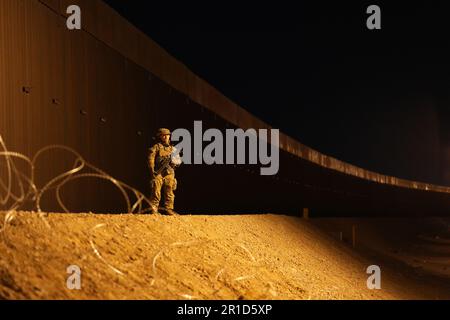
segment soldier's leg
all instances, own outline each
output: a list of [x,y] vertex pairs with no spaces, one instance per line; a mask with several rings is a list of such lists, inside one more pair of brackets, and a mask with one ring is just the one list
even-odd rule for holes
[[155,212],[159,211],[158,210],[159,205],[161,197],[161,189],[163,185],[163,180],[162,176],[158,175],[158,176],[151,180],[151,190],[150,199],[151,209]]
[[174,175],[168,175],[164,177],[163,182],[163,189],[165,201],[164,204],[164,208],[166,209],[173,210],[174,208],[175,195],[174,192],[175,191],[177,186],[177,182]]

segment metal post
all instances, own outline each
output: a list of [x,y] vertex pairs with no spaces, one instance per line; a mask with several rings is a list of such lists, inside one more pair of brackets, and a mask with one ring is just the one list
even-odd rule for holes
[[309,219],[309,208],[303,208],[303,218],[305,219]]
[[352,247],[355,248],[356,246],[356,225],[353,225],[352,228]]

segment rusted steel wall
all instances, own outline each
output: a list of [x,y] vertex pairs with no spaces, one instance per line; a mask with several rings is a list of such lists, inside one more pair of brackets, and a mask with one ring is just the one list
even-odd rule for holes
[[[179,91],[188,95],[191,99],[219,115],[224,119],[241,128],[270,128],[270,126],[237,105],[224,96],[217,90],[189,70],[181,63],[172,57],[144,34],[133,26],[105,4],[99,0],[41,0],[64,16],[66,7],[71,4],[78,4],[83,9],[84,17],[83,28],[108,45],[139,65],[150,71],[158,77]],[[396,178],[363,169],[322,154],[303,145],[285,134],[281,134],[281,148],[290,153],[325,167],[351,175],[380,183],[422,190],[432,190],[440,192],[450,193],[450,188]]]
[[[271,128],[266,124],[235,104],[168,54],[138,30],[99,0],[0,0],[0,132],[10,149],[31,156],[46,145],[59,144],[73,148],[90,162],[115,177],[147,193],[148,181],[146,162],[146,149],[150,146],[152,133],[159,126],[191,128],[194,120],[203,120],[205,126],[212,127]],[[302,207],[309,207],[318,212],[337,214],[446,214],[450,203],[449,188],[403,180],[364,170],[317,152],[283,134],[281,138],[280,173],[277,177],[262,177],[254,166],[191,166],[179,170],[180,186],[177,196],[177,206],[190,211],[201,212],[300,212]],[[76,212],[89,210],[100,212],[123,210],[123,202],[118,192],[110,184],[96,179],[88,178],[68,184],[64,189],[63,197],[69,208]],[[74,156],[59,151],[43,156],[36,169],[39,186],[74,164]],[[82,31],[69,31],[65,26],[65,9],[72,4],[78,4],[82,9]],[[44,201],[44,208],[59,210],[51,194]]]

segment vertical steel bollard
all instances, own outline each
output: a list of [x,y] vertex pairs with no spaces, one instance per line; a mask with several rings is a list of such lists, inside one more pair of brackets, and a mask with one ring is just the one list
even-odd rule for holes
[[303,218],[305,219],[309,219],[309,208],[303,208]]
[[355,248],[356,246],[356,225],[353,225],[352,228],[352,247]]

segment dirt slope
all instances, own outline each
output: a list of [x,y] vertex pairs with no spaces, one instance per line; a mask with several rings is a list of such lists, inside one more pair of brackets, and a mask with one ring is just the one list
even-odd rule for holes
[[[394,267],[382,265],[382,290],[368,290],[366,268],[376,261],[364,258],[347,246],[322,231],[312,223],[298,218],[275,215],[203,216],[182,215],[174,217],[141,215],[48,214],[45,218],[34,213],[16,212],[9,214],[2,212],[0,219],[0,298],[13,299],[415,299],[420,298],[433,299],[450,297],[450,288],[429,284],[420,279],[411,279]],[[81,270],[81,290],[69,290],[66,285],[69,265],[78,265]]]

